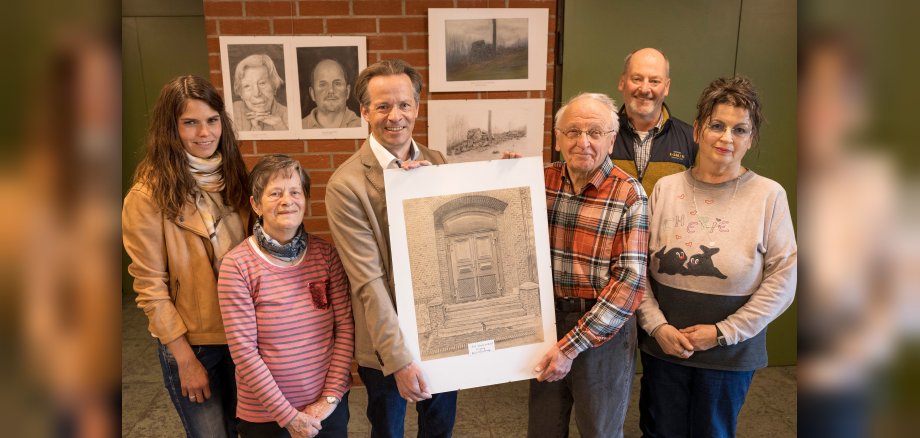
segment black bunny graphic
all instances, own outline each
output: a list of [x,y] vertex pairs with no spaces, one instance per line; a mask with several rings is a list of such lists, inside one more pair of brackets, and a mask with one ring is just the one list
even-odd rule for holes
[[728,278],[717,269],[714,265],[711,256],[719,252],[719,248],[711,248],[701,245],[700,246],[702,253],[691,256],[687,264],[686,271],[686,275],[703,276],[713,276],[722,279]]
[[680,248],[676,247],[664,252],[666,245],[653,255],[660,260],[658,271],[659,273],[672,274],[681,274],[686,275],[686,269],[683,265],[687,259],[686,253]]

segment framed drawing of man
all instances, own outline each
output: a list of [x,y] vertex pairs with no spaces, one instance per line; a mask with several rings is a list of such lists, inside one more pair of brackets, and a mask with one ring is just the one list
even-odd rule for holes
[[239,139],[282,139],[295,138],[291,125],[293,111],[290,104],[296,92],[297,84],[289,81],[290,75],[285,46],[289,38],[281,37],[220,37],[224,93],[228,112],[233,120]]
[[296,55],[297,78],[300,92],[298,96],[298,120],[296,127],[300,138],[312,139],[317,138],[367,138],[367,124],[360,115],[360,103],[354,89],[355,80],[359,72],[366,67],[366,37],[294,37],[293,48]]
[[418,168],[408,172],[398,169],[384,171],[399,324],[409,347],[427,375],[430,392],[435,393],[533,378],[533,370],[541,356],[556,340],[542,159],[536,156],[511,160],[480,161]]

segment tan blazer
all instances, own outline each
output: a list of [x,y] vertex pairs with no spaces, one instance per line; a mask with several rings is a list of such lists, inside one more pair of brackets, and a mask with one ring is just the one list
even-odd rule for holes
[[[135,185],[125,197],[122,215],[123,241],[125,249],[132,261],[127,270],[133,278],[137,304],[148,316],[150,333],[166,344],[186,334],[190,345],[218,345],[227,343],[219,307],[216,284],[217,280],[212,267],[213,250],[203,220],[192,202],[187,202],[177,218],[168,221],[144,185]],[[245,230],[250,221],[249,208],[237,212]],[[245,236],[236,236],[242,240]]]
[[[390,243],[383,170],[372,151],[369,142],[365,141],[361,148],[335,171],[327,184],[325,201],[331,233],[350,282],[356,335],[356,359],[361,366],[382,370],[385,375],[389,375],[411,362],[412,358],[398,324],[395,302],[395,291],[391,264]],[[445,164],[446,160],[441,153],[416,143],[420,151],[420,159],[428,160],[434,164]]]

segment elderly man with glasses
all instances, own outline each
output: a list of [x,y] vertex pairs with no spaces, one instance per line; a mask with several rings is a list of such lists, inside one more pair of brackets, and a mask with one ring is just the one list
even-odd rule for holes
[[545,177],[558,341],[541,359],[534,371],[537,375],[530,385],[528,437],[567,436],[571,411],[574,406],[576,424],[581,435],[588,437],[621,437],[635,367],[636,321],[633,315],[646,289],[648,230],[647,196],[639,182],[612,163],[609,157],[619,125],[614,101],[603,94],[584,93],[574,97],[556,113],[556,148],[564,159],[545,168]]

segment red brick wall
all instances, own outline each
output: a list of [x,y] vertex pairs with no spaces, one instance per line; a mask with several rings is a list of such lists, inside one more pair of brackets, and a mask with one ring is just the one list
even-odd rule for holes
[[[427,145],[427,101],[431,99],[483,99],[542,98],[546,101],[544,131],[544,161],[549,161],[553,88],[553,60],[555,56],[556,0],[439,0],[429,1],[407,0],[315,0],[311,1],[243,0],[204,0],[204,7],[211,81],[219,87],[223,84],[218,36],[248,36],[281,35],[287,36],[330,35],[367,36],[367,65],[386,58],[402,58],[418,69],[425,79],[419,117],[415,125],[414,138]],[[548,34],[547,81],[545,91],[428,93],[428,53],[427,8],[549,8]],[[329,240],[329,232],[324,203],[325,186],[334,169],[358,149],[364,140],[262,140],[241,142],[241,150],[249,168],[265,153],[286,153],[298,159],[311,176],[313,184],[305,225],[308,231]]]

